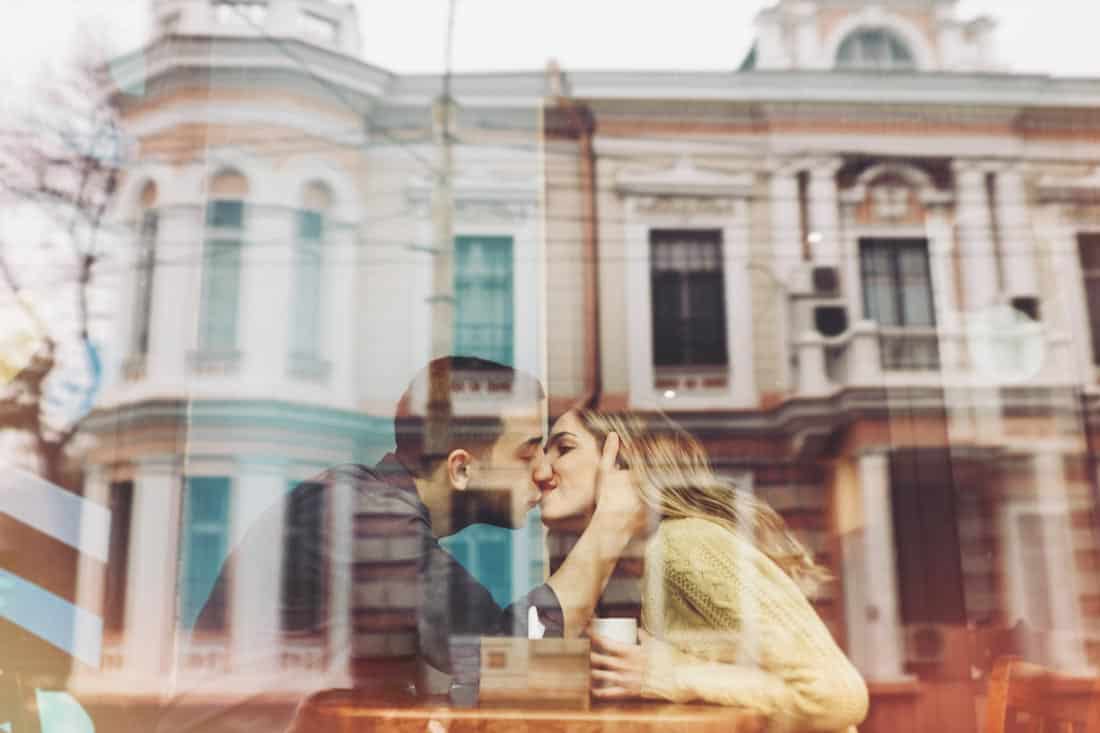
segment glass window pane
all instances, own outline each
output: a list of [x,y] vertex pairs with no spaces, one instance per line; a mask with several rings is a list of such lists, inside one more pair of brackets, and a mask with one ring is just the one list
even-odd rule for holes
[[243,201],[218,200],[210,203],[207,209],[207,226],[213,228],[234,228],[238,229],[243,227],[244,206]]
[[200,630],[218,630],[224,628],[226,621],[226,592],[224,587],[214,588],[227,555],[228,547],[230,483],[229,477],[188,477],[186,481],[185,508],[180,606],[181,621],[185,627]]
[[207,244],[203,272],[203,288],[202,321],[200,325],[200,348],[211,351],[231,351],[237,349],[237,330],[240,295],[240,242],[232,240],[209,240]]
[[510,366],[514,360],[514,342],[513,243],[511,237],[460,237],[456,239],[455,264],[455,354],[477,357]]

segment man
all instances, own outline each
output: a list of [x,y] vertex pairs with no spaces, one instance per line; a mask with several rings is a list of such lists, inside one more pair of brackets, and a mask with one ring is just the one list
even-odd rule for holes
[[[607,469],[600,476],[600,500],[593,520],[569,556],[548,581],[505,609],[437,541],[477,521],[518,528],[539,497],[532,480],[532,462],[540,454],[545,423],[543,390],[535,378],[502,365],[471,358],[447,357],[432,362],[412,380],[399,404],[395,419],[396,450],[372,469],[359,465],[341,466],[295,488],[286,499],[287,515],[323,512],[327,501],[343,488],[351,491],[351,547],[342,547],[331,531],[344,517],[332,517],[315,546],[300,546],[295,561],[330,573],[350,586],[351,633],[341,640],[339,630],[349,623],[331,613],[321,614],[306,632],[328,640],[339,662],[327,666],[337,676],[282,674],[279,659],[284,643],[281,629],[233,629],[258,641],[245,660],[234,659],[236,679],[215,678],[173,701],[158,731],[285,730],[288,710],[264,703],[278,689],[307,692],[350,685],[393,702],[446,691],[454,638],[487,635],[577,636],[585,626],[642,512],[623,470]],[[488,372],[512,385],[490,397],[499,408],[491,419],[449,416],[444,424],[434,425],[444,439],[430,452],[423,421],[412,419],[415,404],[433,392],[433,381],[470,371]],[[210,597],[225,593],[229,573],[278,548],[278,514],[261,519],[226,563]],[[195,626],[200,630],[211,607],[208,603]],[[282,615],[296,612],[284,606]]]

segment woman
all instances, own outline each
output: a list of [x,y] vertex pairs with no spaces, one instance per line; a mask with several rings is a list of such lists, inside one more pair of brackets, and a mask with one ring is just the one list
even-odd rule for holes
[[619,465],[627,470],[653,520],[641,532],[645,537],[641,643],[633,647],[593,637],[593,695],[605,699],[640,697],[682,702],[697,701],[745,707],[766,715],[776,729],[850,731],[867,715],[867,688],[803,593],[826,576],[774,510],[715,475],[699,442],[668,420],[648,427],[639,419],[576,409],[559,418],[551,431],[544,460],[534,471],[542,496],[542,520],[551,530],[584,521],[593,511],[602,446],[613,432],[620,439]]

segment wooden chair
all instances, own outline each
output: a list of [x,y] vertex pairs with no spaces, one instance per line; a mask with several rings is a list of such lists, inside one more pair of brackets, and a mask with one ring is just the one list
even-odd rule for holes
[[1100,681],[1094,681],[1084,693],[1075,696],[1085,700],[1084,705],[1072,706],[1067,704],[1074,693],[1066,694],[1056,688],[1055,675],[1046,668],[1024,662],[1014,657],[1003,657],[997,661],[990,683],[985,714],[985,733],[1100,733]]

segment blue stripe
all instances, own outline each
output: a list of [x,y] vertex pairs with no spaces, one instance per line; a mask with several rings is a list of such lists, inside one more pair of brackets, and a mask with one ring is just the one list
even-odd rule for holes
[[76,606],[44,589],[0,568],[0,617],[10,622],[67,653],[86,664],[96,668],[100,665],[103,625],[100,617]]
[[0,513],[7,514],[26,525],[104,563],[108,562],[111,514],[106,507],[81,497],[25,471],[4,465],[4,479],[0,487]]

